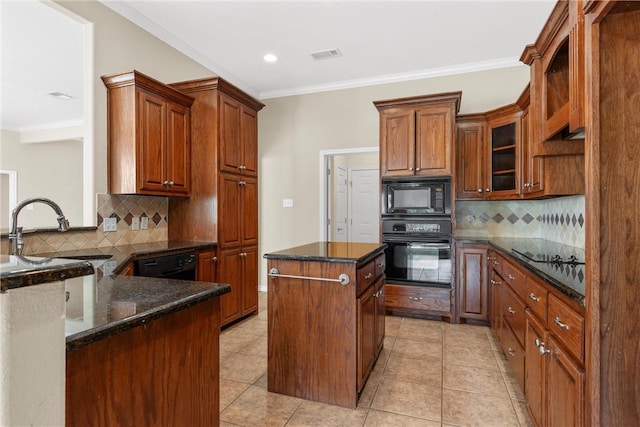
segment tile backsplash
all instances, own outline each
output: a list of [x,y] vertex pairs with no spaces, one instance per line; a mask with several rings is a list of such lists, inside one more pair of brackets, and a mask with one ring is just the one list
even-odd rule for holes
[[[96,202],[97,210],[97,230],[61,232],[25,233],[23,239],[25,244],[23,254],[28,255],[33,254],[80,249],[162,241],[168,240],[168,197],[98,194]],[[148,217],[148,229],[131,231],[131,224],[134,217],[139,218]],[[103,220],[108,217],[116,218],[117,227],[115,232],[103,232]],[[8,239],[2,238],[2,254],[8,253]]]
[[585,200],[584,196],[570,196],[543,200],[521,201],[460,201],[456,203],[456,234],[466,236],[489,236],[530,238],[541,238],[583,248],[585,240],[584,225]]

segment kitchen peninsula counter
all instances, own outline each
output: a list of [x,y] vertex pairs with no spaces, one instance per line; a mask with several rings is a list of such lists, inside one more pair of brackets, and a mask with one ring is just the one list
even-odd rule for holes
[[267,254],[269,278],[268,289],[268,391],[355,409],[360,394],[383,346],[384,336],[384,289],[385,245],[366,243],[317,242]]

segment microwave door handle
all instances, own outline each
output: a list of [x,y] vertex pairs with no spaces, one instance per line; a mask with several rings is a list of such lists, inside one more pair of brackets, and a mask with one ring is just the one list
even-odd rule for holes
[[450,249],[451,245],[450,244],[442,243],[438,243],[418,242],[410,242],[411,246],[422,247],[434,248],[439,249]]

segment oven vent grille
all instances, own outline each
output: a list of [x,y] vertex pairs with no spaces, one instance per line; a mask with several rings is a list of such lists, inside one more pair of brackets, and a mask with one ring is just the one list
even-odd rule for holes
[[311,57],[315,60],[319,60],[333,58],[342,56],[341,52],[337,48],[335,49],[329,49],[327,50],[310,53]]

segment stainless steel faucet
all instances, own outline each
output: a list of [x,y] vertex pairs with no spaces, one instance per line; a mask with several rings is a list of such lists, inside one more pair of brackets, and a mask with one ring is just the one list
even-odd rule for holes
[[69,230],[69,223],[58,204],[47,198],[36,197],[23,200],[12,210],[10,221],[10,231],[9,235],[10,245],[9,255],[21,255],[23,247],[22,232],[23,227],[17,227],[17,218],[20,211],[27,205],[38,202],[46,204],[50,206],[54,210],[57,215],[58,227],[58,231],[64,232]]

